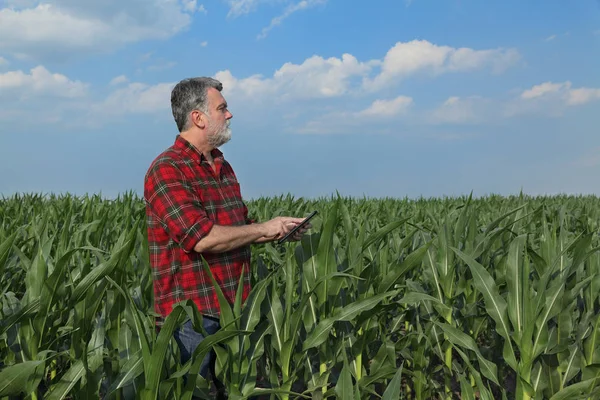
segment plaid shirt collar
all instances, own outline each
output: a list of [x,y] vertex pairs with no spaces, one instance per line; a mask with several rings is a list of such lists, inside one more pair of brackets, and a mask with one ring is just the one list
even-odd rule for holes
[[[184,151],[193,161],[201,165],[203,162],[207,162],[206,157],[192,144],[180,135],[177,135],[176,140],[175,138],[174,148]],[[211,152],[213,159],[222,162],[223,158],[223,154],[220,150],[215,148]]]

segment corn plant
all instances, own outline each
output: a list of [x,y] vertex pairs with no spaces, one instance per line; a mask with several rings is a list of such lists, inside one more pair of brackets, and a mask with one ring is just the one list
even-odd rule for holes
[[598,230],[600,202],[595,196],[530,197],[526,195],[421,199],[296,198],[290,195],[248,201],[251,217],[261,222],[277,215],[305,215],[315,209],[320,211],[313,228],[299,243],[254,245],[252,255],[252,291],[244,303],[240,293],[232,305],[221,296],[221,331],[208,337],[184,365],[171,334],[188,319],[197,331],[203,333],[202,317],[191,300],[177,304],[159,332],[156,328],[143,201],[131,192],[112,200],[96,195],[83,197],[27,194],[0,199],[0,398],[53,399],[104,399],[211,398],[211,385],[197,374],[204,355],[213,349],[217,354],[216,372],[232,399],[262,398],[419,399],[594,399],[600,395],[600,263]]

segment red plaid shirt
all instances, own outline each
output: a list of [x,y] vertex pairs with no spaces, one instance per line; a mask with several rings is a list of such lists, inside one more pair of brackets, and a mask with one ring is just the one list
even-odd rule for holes
[[[248,210],[242,199],[238,182],[232,168],[218,149],[212,151],[216,173],[202,154],[178,134],[174,144],[156,158],[151,165],[145,177],[144,196],[146,205],[147,227],[151,265],[153,273],[155,311],[163,317],[167,317],[175,303],[189,299],[194,301],[201,314],[215,317],[219,316],[220,309],[217,296],[209,276],[204,272],[202,257],[207,261],[215,278],[228,301],[233,305],[243,266],[244,270],[243,285],[243,300],[247,298],[250,288],[250,245],[223,253],[198,253],[193,250],[198,241],[207,235],[214,224],[223,225],[243,225],[253,222],[248,219]],[[159,325],[165,322],[158,318]]]

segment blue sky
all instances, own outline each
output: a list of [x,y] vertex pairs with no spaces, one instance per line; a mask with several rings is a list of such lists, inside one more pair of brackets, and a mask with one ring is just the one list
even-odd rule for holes
[[232,117],[232,140],[221,149],[237,173],[246,199],[290,193],[298,197],[329,196],[337,191],[347,196],[400,197],[512,194],[600,194],[600,0],[489,1],[471,0],[381,0],[368,2],[333,0],[119,0],[88,1],[72,0],[0,0],[0,195],[11,195],[16,192],[98,194],[112,197],[129,189],[142,194],[144,173],[152,160],[174,141],[177,131],[170,112],[170,89],[178,80],[192,76],[214,76],[223,82]]

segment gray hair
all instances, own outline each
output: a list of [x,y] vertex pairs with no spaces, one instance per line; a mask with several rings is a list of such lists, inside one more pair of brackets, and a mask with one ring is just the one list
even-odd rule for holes
[[215,79],[208,77],[197,77],[182,80],[174,87],[171,93],[171,103],[172,113],[178,128],[179,132],[186,130],[189,124],[189,114],[194,110],[199,110],[208,115],[207,92],[209,88],[213,88],[222,91],[223,87],[221,82]]

